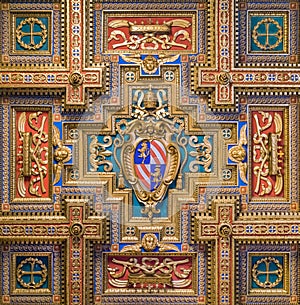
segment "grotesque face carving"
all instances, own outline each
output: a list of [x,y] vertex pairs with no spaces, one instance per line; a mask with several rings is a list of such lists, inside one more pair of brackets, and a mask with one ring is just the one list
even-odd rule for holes
[[159,65],[157,59],[154,57],[150,55],[148,56],[146,56],[144,60],[142,62],[142,67],[146,73],[152,74],[155,73]]
[[145,234],[142,240],[142,244],[143,248],[147,251],[153,251],[156,247],[158,243],[158,241],[156,235],[152,233],[149,233]]

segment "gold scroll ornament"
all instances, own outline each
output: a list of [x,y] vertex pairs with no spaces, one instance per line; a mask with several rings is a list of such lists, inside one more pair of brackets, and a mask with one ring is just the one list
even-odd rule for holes
[[198,170],[198,166],[203,166],[205,172],[210,173],[211,171],[211,166],[213,158],[212,157],[212,146],[209,140],[211,136],[204,136],[203,141],[204,142],[197,143],[198,139],[196,136],[191,136],[189,139],[189,145],[194,148],[196,148],[196,151],[192,151],[188,154],[195,158],[195,160],[191,161],[189,165],[189,168],[191,172],[197,172]]
[[[254,113],[254,118],[257,132],[253,136],[253,162],[260,164],[255,166],[253,170],[254,174],[257,178],[254,192],[260,196],[270,194],[274,186],[274,194],[279,195],[283,188],[283,183],[282,166],[279,166],[279,163],[283,163],[283,156],[282,147],[277,144],[282,141],[281,137],[283,129],[283,124],[281,116],[275,112],[273,117],[269,112],[259,111],[262,116],[262,120],[259,120],[258,115]],[[275,133],[269,132],[264,132],[273,124],[275,124]],[[272,184],[271,176],[275,176],[275,185]]]
[[[113,49],[126,46],[129,50],[136,50],[140,48],[143,50],[156,50],[160,47],[164,50],[168,50],[174,46],[186,49],[187,45],[177,42],[177,38],[181,41],[185,41],[191,42],[190,34],[187,31],[182,29],[192,26],[190,22],[182,19],[173,19],[175,20],[165,21],[161,24],[138,24],[125,20],[113,20],[107,25],[111,28],[120,28],[125,27],[129,28],[130,37],[126,37],[126,33],[121,30],[113,30],[108,38],[108,42],[113,40],[118,41],[122,38],[123,42],[112,44]],[[171,34],[171,27],[178,27],[183,28],[175,32],[173,36]],[[137,35],[143,35],[141,37]]]
[[[44,184],[44,180],[48,172],[47,164],[48,166],[48,147],[42,146],[43,144],[48,142],[48,135],[45,131],[45,123],[48,116],[43,116],[39,127],[37,125],[38,119],[43,113],[39,111],[30,114],[28,120],[26,118],[26,112],[22,112],[19,118],[18,123],[19,140],[23,144],[18,147],[18,155],[22,159],[17,163],[21,164],[20,172],[17,183],[17,187],[19,195],[24,198],[26,195],[25,177],[30,179],[28,191],[32,196],[40,197],[46,192],[46,188]],[[34,132],[25,131],[25,127],[26,121],[31,128]],[[34,120],[37,123],[33,123]]]
[[[114,258],[112,260],[113,263],[118,265],[118,267],[107,266],[107,270],[110,276],[109,282],[112,286],[120,288],[126,288],[132,285],[136,288],[136,285],[142,285],[150,288],[151,284],[153,285],[162,284],[164,287],[169,286],[173,288],[182,288],[187,287],[191,284],[192,280],[189,278],[193,268],[187,268],[179,265],[190,263],[188,258],[180,260],[174,260],[170,257],[166,257],[160,262],[159,258],[154,256],[142,256],[140,263],[136,257],[131,257],[125,261]],[[127,271],[129,273],[127,279],[121,279]],[[178,278],[176,279],[172,276],[174,275]]]
[[111,146],[113,142],[111,136],[105,136],[102,143],[99,143],[98,139],[96,135],[91,135],[91,141],[89,145],[89,150],[90,154],[89,159],[91,168],[89,170],[94,172],[97,171],[99,166],[103,165],[105,170],[103,171],[108,172],[112,170],[113,166],[112,162],[111,162],[105,158],[109,157],[113,154],[109,150],[105,149]]

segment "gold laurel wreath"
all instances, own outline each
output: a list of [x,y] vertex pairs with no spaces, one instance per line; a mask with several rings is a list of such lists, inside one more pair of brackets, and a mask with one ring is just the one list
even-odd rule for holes
[[[47,29],[45,25],[44,25],[42,21],[36,18],[31,17],[23,20],[20,23],[16,30],[16,35],[17,41],[20,45],[23,48],[29,50],[37,50],[42,47],[45,43],[47,38]],[[41,37],[42,37],[41,41],[37,44],[35,44],[32,46],[28,44],[27,44],[23,41],[22,40],[22,30],[23,26],[27,24],[32,24],[30,23],[35,23],[39,25],[41,28]]]
[[[274,49],[282,42],[283,38],[283,34],[282,28],[278,22],[272,18],[265,18],[257,23],[252,32],[252,37],[254,42],[260,49],[265,50],[269,49],[270,50]],[[260,25],[270,23],[275,24],[278,30],[276,38],[278,39],[275,44],[269,45],[271,44],[265,45],[261,44],[258,40],[258,38],[259,36],[257,31],[260,26]]]

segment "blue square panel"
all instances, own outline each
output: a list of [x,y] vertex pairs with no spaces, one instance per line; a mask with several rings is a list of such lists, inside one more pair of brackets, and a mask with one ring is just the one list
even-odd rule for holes
[[286,15],[258,15],[252,14],[249,16],[250,20],[250,32],[250,52],[281,52],[285,53],[287,50],[287,40],[286,33],[287,35],[287,30],[285,26],[286,22]]
[[250,12],[249,15],[249,53],[267,53],[271,54],[276,53],[288,53],[288,35],[287,20],[288,16],[286,12],[274,13],[269,15],[263,14],[256,12]]
[[251,258],[251,289],[283,289],[284,287],[285,274],[284,269],[284,255],[274,255],[270,256],[262,255],[252,255]]
[[269,67],[273,66],[282,67],[296,67],[299,63],[299,37],[298,33],[299,23],[299,12],[296,2],[285,0],[272,1],[270,0],[236,0],[235,28],[236,38],[236,48],[235,55],[236,67]]
[[50,15],[49,13],[47,17],[44,13],[42,18],[38,16],[26,17],[16,17],[16,51],[24,51],[28,52],[29,50],[36,51],[49,51],[49,37],[51,33],[51,29],[49,27]]

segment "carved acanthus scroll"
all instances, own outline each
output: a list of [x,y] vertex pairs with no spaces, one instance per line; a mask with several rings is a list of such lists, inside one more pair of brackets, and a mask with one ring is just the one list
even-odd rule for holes
[[199,166],[203,166],[205,172],[209,173],[210,171],[211,173],[212,155],[212,146],[209,140],[211,136],[204,136],[203,141],[204,142],[198,143],[197,144],[198,140],[196,136],[191,136],[189,140],[189,145],[196,149],[196,151],[191,151],[189,154],[193,157],[195,157],[195,160],[191,161],[189,167],[190,171],[193,172],[197,172],[198,170],[197,164]]
[[96,135],[91,135],[91,141],[89,145],[89,150],[90,154],[89,158],[90,164],[90,171],[97,171],[99,167],[99,166],[103,165],[104,167],[103,168],[105,172],[111,171],[113,167],[113,163],[106,159],[106,157],[110,157],[113,153],[106,149],[107,148],[111,146],[113,142],[111,137],[106,135],[103,139],[103,143],[99,143],[98,139]]

